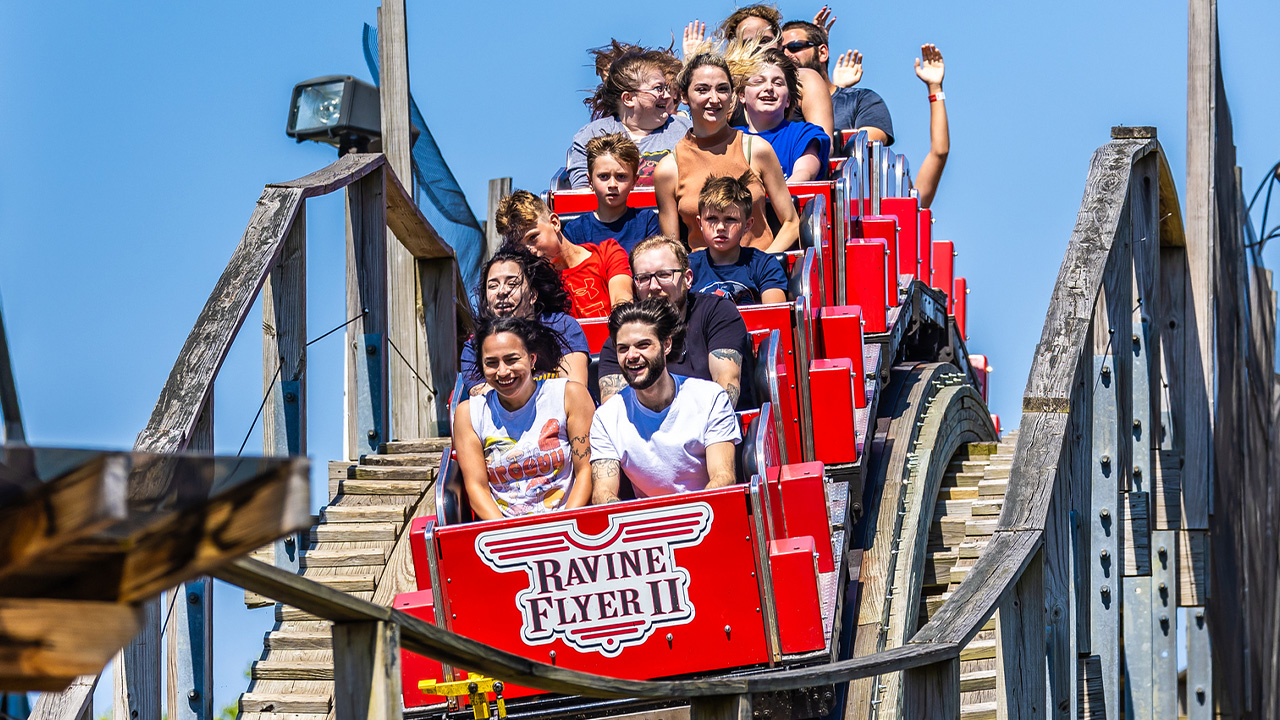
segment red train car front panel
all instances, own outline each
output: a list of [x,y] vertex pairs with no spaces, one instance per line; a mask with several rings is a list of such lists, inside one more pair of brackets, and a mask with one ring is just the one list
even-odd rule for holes
[[722,489],[585,508],[538,517],[446,527],[436,533],[445,615],[451,630],[496,647],[558,666],[623,678],[646,679],[768,662],[747,487],[736,485]]

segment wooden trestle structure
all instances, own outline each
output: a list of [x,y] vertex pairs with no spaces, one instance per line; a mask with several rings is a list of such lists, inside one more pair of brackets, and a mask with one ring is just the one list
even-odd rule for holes
[[[393,593],[413,586],[404,526],[429,511],[437,440],[414,440],[442,429],[434,396],[425,415],[418,387],[451,387],[458,339],[471,319],[452,256],[405,192],[406,150],[392,142],[388,154],[350,155],[300,180],[267,186],[238,247],[188,338],[135,453],[59,453],[25,446],[6,352],[0,352],[0,405],[6,428],[0,495],[0,689],[68,689],[40,696],[39,720],[78,720],[104,661],[140,628],[143,634],[118,657],[116,718],[160,720],[158,593],[176,586],[180,633],[171,628],[169,720],[211,720],[207,574],[243,587],[254,604],[282,603],[240,710],[245,720],[401,719],[399,648],[529,687],[589,697],[681,698],[694,718],[750,718],[753,694],[848,683],[844,718],[1071,718],[1280,718],[1280,595],[1274,529],[1280,520],[1280,500],[1269,488],[1280,479],[1280,389],[1274,371],[1275,299],[1245,215],[1217,52],[1213,3],[1192,0],[1186,215],[1154,128],[1118,128],[1094,154],[1023,395],[1021,425],[999,442],[979,394],[947,365],[931,363],[884,373],[902,389],[881,413],[892,448],[879,461],[873,525],[862,553],[861,613],[848,658],[823,665],[729,677],[663,681],[620,680],[546,665],[477,643],[386,606]],[[305,408],[305,200],[342,189],[348,206],[347,453],[331,467],[331,503],[309,536],[292,535],[308,526]],[[235,460],[173,454],[211,448],[212,383],[257,297],[264,311],[265,448],[284,458]],[[1185,627],[1188,664],[1182,681],[1178,669],[1179,622]]]

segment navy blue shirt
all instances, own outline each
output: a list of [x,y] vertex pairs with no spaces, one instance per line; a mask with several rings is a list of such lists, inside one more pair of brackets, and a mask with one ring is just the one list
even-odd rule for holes
[[786,293],[788,286],[786,274],[778,260],[768,253],[749,247],[742,247],[735,263],[724,265],[713,265],[709,252],[705,250],[689,254],[689,262],[693,275],[692,291],[722,296],[739,305],[760,303],[762,293],[769,289],[779,289]]
[[848,130],[866,127],[872,127],[882,130],[888,137],[887,145],[893,145],[894,136],[890,114],[884,101],[876,92],[866,88],[851,87],[838,89],[832,96],[834,124],[836,130]]
[[615,239],[629,255],[636,244],[647,238],[661,233],[656,210],[629,208],[620,218],[610,223],[602,223],[593,212],[587,212],[564,224],[562,232],[573,243],[579,245],[591,243],[599,244],[608,239]]
[[[550,313],[540,317],[541,323],[559,334],[564,354],[575,352],[589,353],[588,343],[580,324],[572,317],[563,313]],[[473,337],[467,339],[463,347],[460,360],[459,372],[468,387],[484,382],[481,372],[477,365],[477,355]]]

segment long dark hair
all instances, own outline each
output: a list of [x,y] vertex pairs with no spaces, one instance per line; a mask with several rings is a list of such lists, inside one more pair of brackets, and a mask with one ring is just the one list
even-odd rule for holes
[[527,352],[535,356],[533,370],[533,376],[547,374],[554,375],[558,372],[563,356],[562,338],[556,331],[537,321],[515,317],[485,318],[478,323],[474,338],[477,360],[473,367],[471,380],[485,382],[484,372],[483,343],[489,337],[503,332],[514,334],[522,340]]
[[668,357],[678,357],[683,343],[685,324],[669,301],[663,298],[654,297],[636,302],[627,302],[616,306],[610,314],[608,323],[610,338],[616,341],[618,330],[625,324],[635,322],[646,324],[653,327],[660,344],[672,339],[672,347]]
[[568,313],[571,308],[571,300],[563,285],[559,274],[547,260],[538,257],[523,247],[505,242],[485,265],[481,274],[477,293],[481,300],[478,314],[481,319],[494,317],[488,306],[486,299],[486,286],[491,268],[496,264],[502,262],[512,262],[520,267],[530,288],[534,294],[532,305],[533,312],[536,318],[551,313]]

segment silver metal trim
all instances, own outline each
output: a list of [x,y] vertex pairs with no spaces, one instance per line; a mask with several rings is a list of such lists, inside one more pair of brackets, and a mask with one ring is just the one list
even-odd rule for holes
[[814,452],[812,400],[808,369],[810,364],[810,338],[806,328],[809,313],[808,296],[797,296],[794,303],[794,323],[796,327],[795,340],[795,350],[797,361],[797,385],[799,394],[801,421],[801,457],[804,462],[814,461]]
[[445,499],[445,491],[452,464],[451,453],[445,451],[442,455],[434,490],[435,498],[436,520],[438,526],[443,527],[449,524],[445,511],[446,506]]
[[835,205],[838,210],[838,217],[832,219],[833,236],[831,240],[832,253],[834,257],[832,284],[832,289],[837,304],[844,305],[846,296],[844,282],[846,227],[848,214],[849,194],[847,178],[853,164],[851,161],[845,165],[845,175],[836,181],[835,190]]
[[[424,538],[430,576],[430,581],[436,626],[443,629],[449,629],[448,614],[446,607],[447,601],[443,593],[435,541],[435,534],[436,528],[428,527]],[[451,682],[454,678],[453,668],[447,664],[441,663],[442,679]],[[455,701],[450,699],[451,707]]]
[[880,205],[882,192],[883,156],[885,148],[877,141],[870,144],[869,152],[870,158],[868,179],[870,186],[871,214],[879,216],[881,210]]
[[757,569],[757,577],[761,603],[761,613],[764,624],[766,645],[769,655],[769,665],[773,665],[781,660],[780,637],[769,555],[769,538],[766,517],[769,505],[767,495],[767,483],[763,481],[761,475],[757,474],[751,477],[749,492],[755,530],[755,557]]

